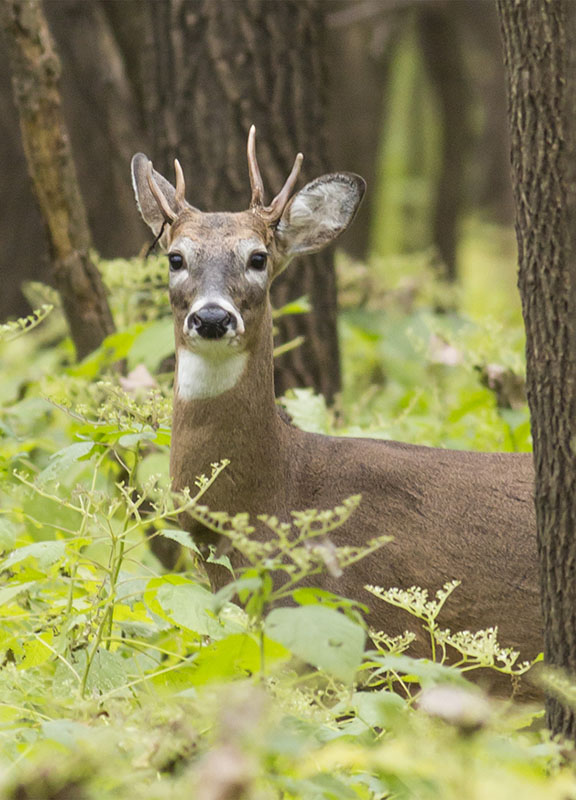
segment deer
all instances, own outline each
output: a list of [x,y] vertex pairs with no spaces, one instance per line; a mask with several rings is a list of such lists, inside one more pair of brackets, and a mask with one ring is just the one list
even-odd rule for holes
[[[378,535],[389,534],[393,541],[336,576],[327,571],[314,579],[314,585],[366,604],[370,627],[395,635],[406,629],[407,615],[366,592],[367,583],[386,587],[438,587],[455,578],[462,584],[443,611],[442,624],[453,631],[498,627],[500,643],[518,650],[524,659],[534,659],[541,650],[543,641],[533,488],[534,474],[531,454],[456,451],[383,440],[318,435],[296,428],[277,406],[274,393],[273,326],[269,287],[294,257],[316,252],[333,242],[352,222],[367,185],[360,176],[344,171],[320,176],[295,192],[303,157],[299,152],[284,186],[267,206],[256,153],[255,128],[251,126],[247,150],[251,197],[248,210],[233,213],[200,211],[185,200],[185,179],[178,159],[174,160],[176,186],[155,170],[148,157],[140,152],[132,158],[132,180],[139,212],[168,257],[170,302],[173,314],[176,355],[170,473],[174,491],[194,486],[197,475],[209,473],[212,462],[228,459],[229,464],[204,497],[211,511],[248,512],[259,536],[272,535],[258,528],[257,515],[270,514],[289,521],[291,511],[332,508],[354,493],[363,497],[356,512],[331,535],[335,545],[361,545]],[[189,517],[184,526],[201,552],[218,543],[217,535]],[[230,575],[220,564],[203,563],[214,592],[230,581]],[[424,638],[415,641],[412,654],[427,655]],[[234,569],[242,565],[240,553],[233,551],[229,556]]]

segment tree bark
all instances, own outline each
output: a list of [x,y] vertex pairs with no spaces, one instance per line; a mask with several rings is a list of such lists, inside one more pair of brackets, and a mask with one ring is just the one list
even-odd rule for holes
[[[352,171],[361,175],[367,182],[369,189],[350,230],[341,239],[341,247],[355,259],[365,260],[369,254],[377,194],[381,137],[386,115],[385,95],[390,67],[398,40],[398,32],[403,14],[389,9],[378,0],[371,0],[372,14],[366,19],[357,6],[340,8],[340,3],[327,17],[325,48],[327,68],[329,73],[327,138],[331,162],[340,170]],[[340,22],[342,13],[349,11],[351,15],[356,9],[360,18],[348,20],[348,15]]]
[[[576,447],[576,330],[575,161],[574,5],[570,0],[524,0],[517,2],[498,0],[507,71],[513,177],[519,257],[519,281],[527,339],[527,391],[531,414],[536,476],[535,495],[545,637],[545,661],[576,676]],[[547,698],[547,721],[553,732],[576,738],[576,718],[573,710],[563,706],[556,698]]]
[[439,255],[444,272],[443,277],[453,283],[458,278],[457,259],[458,231],[464,203],[464,167],[466,160],[466,152],[470,142],[470,131],[468,119],[470,88],[467,78],[467,70],[461,47],[461,37],[455,19],[451,3],[428,6],[424,3],[418,11],[418,24],[424,64],[436,92],[441,120],[442,136],[439,172],[435,189],[436,193],[432,215],[432,236]]
[[510,170],[510,147],[507,110],[507,102],[502,47],[497,9],[491,0],[477,0],[473,2],[459,3],[454,10],[464,49],[468,56],[467,60],[476,96],[473,100],[473,107],[481,109],[482,123],[477,139],[472,166],[472,185],[468,186],[468,195],[470,204],[482,211],[488,219],[504,226],[512,226],[514,219],[514,206]]
[[[107,6],[117,6],[116,2],[99,3],[94,0],[49,0],[45,7],[49,27],[55,40],[62,66],[62,104],[70,135],[78,178],[85,204],[89,227],[97,252],[108,258],[133,255],[142,246],[143,228],[134,203],[134,195],[129,177],[130,161],[134,153],[147,147],[142,132],[141,106],[127,67],[128,62],[123,41],[118,42],[117,33],[105,11]],[[138,13],[133,13],[132,24],[136,36],[138,32]],[[120,0],[127,3],[128,11],[131,5],[130,0]]]
[[39,0],[0,0],[0,20],[5,31],[12,74],[13,91],[18,109],[24,150],[43,219],[48,233],[53,271],[78,357],[82,358],[96,348],[114,328],[103,285],[98,272],[89,255],[90,236],[83,203],[77,182],[68,135],[62,113],[59,89],[60,63]]
[[[258,135],[258,156],[269,195],[279,191],[299,150],[305,154],[304,172],[307,179],[313,179],[328,169],[325,162],[323,68],[320,60],[323,6],[314,0],[300,0],[231,2],[224,0],[148,0],[149,31],[145,49],[145,79],[148,90],[145,114],[151,135],[153,161],[166,174],[171,174],[173,159],[177,154],[186,173],[190,202],[204,210],[240,210],[248,207],[250,193],[247,175],[246,144],[249,127],[254,122]],[[276,390],[281,394],[290,386],[311,385],[331,400],[340,387],[336,289],[332,253],[324,253],[293,263],[273,286],[272,301],[276,307],[307,293],[313,309],[310,314],[286,317],[279,324],[281,342],[304,336],[304,344],[277,359]]]

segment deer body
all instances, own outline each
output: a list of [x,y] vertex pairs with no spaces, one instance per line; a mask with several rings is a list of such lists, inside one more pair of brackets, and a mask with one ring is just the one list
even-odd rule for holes
[[[174,489],[192,487],[197,475],[210,472],[210,463],[227,458],[231,462],[204,496],[211,511],[248,512],[253,522],[263,512],[289,521],[291,510],[332,508],[351,494],[362,494],[362,502],[350,519],[330,535],[336,545],[360,545],[381,534],[394,536],[393,542],[345,571],[342,577],[314,576],[313,584],[369,605],[369,625],[393,635],[407,628],[407,615],[375,598],[363,589],[366,584],[437,589],[448,580],[459,579],[463,583],[442,614],[441,623],[454,631],[498,625],[501,644],[520,650],[523,658],[534,658],[542,647],[531,456],[450,451],[376,440],[329,437],[304,432],[288,424],[278,411],[274,398],[272,324],[269,291],[270,283],[295,254],[315,251],[336,237],[350,223],[363,192],[363,181],[355,175],[335,174],[315,180],[290,199],[301,157],[281,193],[267,208],[262,205],[263,188],[255,157],[253,130],[248,143],[253,202],[249,211],[233,214],[206,214],[185,202],[183,177],[178,162],[176,189],[158,173],[141,153],[133,158],[133,180],[141,213],[170,255],[170,294],[175,323],[176,359],[171,468]],[[214,543],[216,536],[191,519],[186,526],[199,546]],[[205,563],[213,588],[219,588],[230,579],[221,566]],[[414,647],[417,654],[427,654],[423,640]],[[239,566],[240,554],[229,553],[233,565]]]
[[[241,412],[242,426],[234,416],[226,426],[210,422],[207,401],[175,403],[172,462],[175,489],[193,485],[196,475],[209,472],[210,460],[228,458],[231,462],[205,497],[210,508],[249,513],[253,521],[264,512],[288,521],[292,509],[329,508],[351,494],[362,494],[362,502],[349,521],[330,535],[336,545],[360,545],[385,532],[395,538],[391,543],[334,578],[327,574],[313,577],[313,585],[359,600],[370,607],[369,624],[396,636],[409,625],[406,614],[380,602],[363,589],[364,585],[440,587],[448,579],[463,581],[452,601],[443,611],[442,624],[454,630],[499,626],[499,641],[520,651],[525,658],[536,657],[540,647],[540,620],[537,561],[532,500],[533,477],[530,456],[446,451],[385,441],[328,437],[304,432],[287,424],[276,410],[271,399],[267,420],[260,408],[252,408],[241,384],[226,399]],[[205,563],[214,590],[231,579],[224,568]],[[218,543],[201,525],[190,520],[189,528],[196,542]],[[425,642],[414,651],[429,656]],[[239,555],[230,554],[233,565],[240,566]]]

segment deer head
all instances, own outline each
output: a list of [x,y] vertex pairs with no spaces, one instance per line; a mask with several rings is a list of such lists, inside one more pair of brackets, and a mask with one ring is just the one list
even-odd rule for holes
[[242,371],[246,359],[262,336],[262,326],[269,323],[269,290],[272,282],[294,256],[318,251],[344,231],[353,218],[365,190],[365,181],[357,175],[346,173],[323,175],[293,195],[303,157],[298,154],[286,183],[269,205],[264,205],[264,188],[255,153],[255,130],[252,126],[248,139],[248,163],[252,195],[249,210],[236,213],[204,213],[186,202],[184,177],[179,162],[175,161],[176,187],[152,168],[152,162],[143,154],[136,154],[132,161],[132,175],[137,202],[143,218],[168,254],[170,268],[169,287],[174,318],[177,354],[197,365],[193,372],[215,363],[220,365],[217,387],[209,388],[210,380],[196,381],[204,397],[233,384]]

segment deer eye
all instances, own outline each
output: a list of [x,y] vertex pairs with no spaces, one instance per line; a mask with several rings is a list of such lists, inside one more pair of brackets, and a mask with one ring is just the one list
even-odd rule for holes
[[258,271],[262,271],[266,268],[267,260],[267,253],[263,252],[255,252],[250,256],[248,264],[249,267]]
[[183,256],[179,253],[169,253],[168,258],[171,271],[176,271],[180,270],[183,266],[184,262]]

